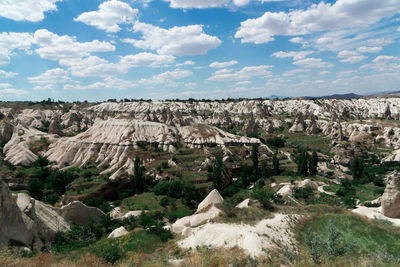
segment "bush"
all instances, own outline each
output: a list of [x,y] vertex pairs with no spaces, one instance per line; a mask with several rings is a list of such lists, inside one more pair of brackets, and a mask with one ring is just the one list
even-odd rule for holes
[[167,208],[169,204],[169,201],[167,197],[163,197],[159,202],[160,206],[164,207],[162,208]]
[[314,189],[310,186],[308,185],[302,188],[298,187],[295,187],[293,194],[294,197],[299,199],[303,199],[306,201],[307,201],[313,198],[314,194]]
[[265,187],[263,188],[259,188],[254,190],[251,195],[254,199],[256,199],[261,203],[264,208],[270,211],[272,211],[275,209],[273,205],[273,200],[277,197],[271,187]]
[[323,253],[324,247],[324,243],[323,241],[316,233],[312,232],[306,232],[303,236],[305,242],[309,248],[310,252],[310,253],[315,264],[320,264],[321,262],[321,257]]
[[177,180],[170,182],[170,183],[168,191],[168,196],[175,198],[180,198],[182,196],[182,192],[184,185],[182,181]]
[[381,205],[382,204],[378,202],[374,203],[369,202],[365,202],[364,205],[366,207],[380,207]]
[[384,180],[382,177],[378,176],[373,180],[374,185],[377,186],[381,187],[385,187]]
[[55,193],[53,193],[45,196],[44,195],[43,201],[48,204],[54,205],[58,200],[60,197],[61,196]]
[[105,261],[110,263],[113,264],[117,261],[123,257],[123,253],[117,243],[113,242],[108,242],[96,249],[94,249],[93,253],[99,257],[104,259]]
[[166,181],[164,181],[159,183],[151,190],[157,195],[167,195],[169,190],[170,182]]
[[28,182],[27,187],[28,193],[29,191],[30,196],[36,199],[41,200],[43,195],[44,186],[44,182],[36,178],[31,178]]
[[161,166],[163,169],[168,169],[169,167],[168,162],[166,161],[162,161]]
[[267,146],[268,145],[276,148],[280,148],[285,146],[285,141],[284,139],[277,136],[269,138],[266,139]]

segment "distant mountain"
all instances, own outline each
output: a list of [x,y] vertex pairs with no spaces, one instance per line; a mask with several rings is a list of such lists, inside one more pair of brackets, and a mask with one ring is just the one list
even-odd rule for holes
[[364,97],[364,96],[352,93],[349,93],[345,94],[335,94],[326,96],[310,97],[303,97],[306,99],[316,99],[314,98],[323,99],[351,99],[360,98]]
[[271,95],[267,98],[272,99],[289,99],[294,97],[286,96],[272,95]]

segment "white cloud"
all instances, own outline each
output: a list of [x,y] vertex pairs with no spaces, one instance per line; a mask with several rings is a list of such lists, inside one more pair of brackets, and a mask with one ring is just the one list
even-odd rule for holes
[[322,76],[323,75],[327,75],[331,73],[328,71],[322,71],[317,74]]
[[223,68],[234,65],[238,63],[236,60],[230,60],[232,61],[224,62],[218,62],[216,61],[210,64],[209,66],[213,68]]
[[318,68],[333,67],[333,65],[331,63],[325,62],[320,58],[305,58],[293,62],[293,64],[299,65],[304,67],[307,68]]
[[0,78],[12,78],[18,75],[18,73],[14,72],[7,72],[3,70],[0,70]]
[[291,41],[289,42],[301,44],[304,40],[302,37],[294,37],[288,40]]
[[33,87],[33,90],[38,91],[50,90],[54,89],[54,84],[49,84],[45,85],[40,85]]
[[119,32],[121,29],[118,24],[125,24],[132,23],[135,21],[138,11],[137,9],[133,9],[126,3],[114,0],[101,3],[97,11],[87,12],[83,13],[76,18],[74,18],[75,21],[79,21],[107,32],[113,32],[111,33]]
[[358,51],[362,53],[377,53],[381,51],[382,50],[382,46],[369,47],[367,46],[363,46],[359,48],[358,47]]
[[25,21],[38,22],[44,19],[44,12],[55,11],[57,10],[56,2],[60,2],[63,0],[0,0],[0,16],[17,21]]
[[88,85],[74,84],[66,84],[64,87],[65,90],[81,90],[100,89],[112,89],[125,90],[134,87],[135,85],[133,82],[112,77],[108,77],[103,80],[104,81],[93,83]]
[[144,85],[155,85],[162,84],[166,86],[175,86],[179,85],[179,83],[175,81],[178,80],[183,79],[192,75],[193,73],[192,71],[177,69],[176,69],[172,71],[167,71],[160,74],[155,75],[149,78],[144,78],[139,80],[137,84]]
[[347,63],[357,63],[367,58],[368,57],[361,55],[357,55],[359,56],[353,56],[346,58],[342,60],[340,60],[340,62]]
[[296,76],[296,75],[311,71],[310,69],[300,68],[301,69],[296,69],[288,71],[281,75],[284,77]]
[[226,5],[231,1],[229,0],[200,0],[202,1],[196,0],[163,0],[170,3],[170,7],[173,8],[203,8],[218,7]]
[[4,66],[9,64],[10,60],[10,58],[15,50],[28,50],[31,46],[33,38],[31,34],[29,33],[20,33],[12,32],[8,33],[6,32],[2,32],[4,33],[0,33],[0,66]]
[[280,51],[272,54],[271,55],[277,58],[286,58],[291,57],[295,60],[301,59],[306,57],[306,56],[314,53],[314,51],[294,51],[288,52]]
[[294,10],[287,13],[283,12],[265,12],[260,18],[251,19],[241,22],[241,26],[234,36],[237,38],[241,38],[243,43],[251,42],[257,44],[265,43],[274,40],[274,36],[279,35],[284,35],[289,36],[307,34],[325,31],[353,28],[362,28],[377,22],[385,17],[390,17],[399,12],[400,8],[400,1],[386,0],[372,2],[368,0],[355,0],[351,1],[343,0],[338,0],[333,4],[321,2],[318,4],[314,4],[305,10]]
[[391,56],[384,56],[380,55],[382,56],[378,56],[371,62],[378,64],[385,64],[389,62],[397,59],[397,57]]
[[[121,58],[120,63],[120,64],[129,66],[130,67],[141,67],[145,66],[150,67],[155,67],[160,66],[166,64],[172,63],[175,61],[175,57],[174,57],[170,55],[161,55],[145,52],[133,55],[128,55]],[[184,65],[188,65],[192,62],[188,62],[190,63]]]
[[144,49],[156,50],[160,54],[165,55],[184,56],[188,56],[206,54],[208,51],[217,47],[221,44],[221,40],[214,36],[204,33],[202,25],[176,26],[169,29],[165,29],[145,23],[137,22],[134,25],[134,31],[142,33],[142,40],[132,39],[123,39],[122,41],[129,43],[139,48]]
[[41,85],[52,84],[61,83],[65,83],[71,81],[70,77],[68,76],[68,72],[63,69],[59,68],[55,68],[57,69],[52,69],[48,70],[41,74],[37,76],[28,78],[29,82],[32,83]]
[[210,77],[206,80],[217,81],[234,81],[247,80],[252,78],[253,77],[269,77],[273,74],[272,73],[269,69],[270,69],[274,66],[266,65],[262,65],[258,66],[247,66],[236,72],[232,72],[232,70],[226,69],[219,70],[217,71]]
[[21,96],[22,95],[28,94],[28,92],[24,90],[20,90],[14,89],[12,85],[7,83],[0,83],[0,96],[3,97]]
[[237,6],[243,6],[247,5],[250,1],[251,0],[233,0],[233,4],[235,4]]
[[346,63],[356,63],[361,61],[367,58],[366,56],[360,55],[357,51],[343,50],[338,53],[338,58],[342,58],[343,59],[339,61],[341,62]]
[[111,63],[104,59],[96,56],[91,56],[83,58],[78,58],[62,59],[59,61],[60,65],[69,67],[69,70],[73,76],[82,77],[92,77],[96,76],[105,77],[114,76],[127,73],[130,68],[139,67],[158,67],[167,64],[173,63],[176,59],[172,56],[168,55],[159,55],[146,52],[132,55],[128,55],[121,57],[119,63]]
[[34,34],[34,42],[41,47],[34,51],[39,54],[42,58],[53,60],[57,60],[71,58],[79,58],[89,56],[93,52],[110,52],[115,51],[115,46],[114,46],[107,42],[95,40],[90,42],[85,42],[81,43],[76,41],[76,37],[72,37],[67,35],[60,36],[45,29],[40,29],[42,30],[37,30]]

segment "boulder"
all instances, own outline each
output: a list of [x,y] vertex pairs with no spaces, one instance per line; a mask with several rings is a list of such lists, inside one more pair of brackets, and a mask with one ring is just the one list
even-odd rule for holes
[[125,235],[129,233],[122,225],[121,227],[117,228],[110,233],[108,237],[109,238],[117,238]]
[[398,172],[397,171],[393,171],[389,176],[387,180],[387,185],[385,189],[384,193],[381,198],[381,202],[382,214],[388,217],[393,218],[400,218],[400,176]]
[[215,189],[211,191],[203,201],[199,204],[196,212],[198,212],[208,207],[209,206],[219,204],[223,202],[223,198],[222,197],[219,193],[217,189]]
[[15,200],[9,190],[7,185],[4,182],[0,181],[0,248],[4,248],[10,245],[26,247],[26,246],[31,247],[33,243],[41,242],[39,241],[33,228],[33,224],[29,224],[29,220],[25,214],[21,212]]
[[294,185],[288,184],[286,186],[285,184],[282,188],[281,187],[277,193],[278,194],[284,197],[292,194],[295,187]]
[[105,216],[105,213],[99,209],[95,207],[89,207],[79,201],[74,201],[67,204],[67,205],[60,208],[60,213],[63,218],[68,222],[70,223],[74,223],[78,225],[87,225],[90,221],[92,217],[96,222],[100,220],[101,216]]
[[240,203],[235,206],[237,208],[241,209],[248,208],[255,205],[259,205],[260,204],[259,201],[248,198],[244,200]]
[[316,189],[318,188],[318,185],[313,181],[309,179],[304,179],[306,180],[300,181],[297,185],[297,187],[302,188],[307,187],[305,186],[310,186],[311,188]]

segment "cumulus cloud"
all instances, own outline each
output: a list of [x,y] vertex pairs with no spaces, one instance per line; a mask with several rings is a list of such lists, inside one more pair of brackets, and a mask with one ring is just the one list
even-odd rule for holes
[[247,66],[238,71],[234,72],[232,70],[226,69],[219,70],[217,71],[210,77],[206,80],[215,81],[230,81],[247,80],[252,78],[253,77],[270,77],[273,73],[269,70],[274,66],[266,65],[261,65],[257,66]]
[[44,12],[55,11],[57,10],[56,2],[60,2],[63,0],[10,0],[0,0],[0,16],[17,21],[25,21],[38,22],[44,19]]
[[41,47],[34,51],[43,58],[53,60],[59,60],[69,58],[79,58],[89,56],[93,52],[110,52],[115,51],[115,46],[107,42],[95,40],[90,42],[80,42],[76,41],[76,37],[72,37],[67,35],[60,36],[45,29],[39,29],[34,34],[34,43],[38,44]]
[[113,77],[108,77],[103,80],[103,81],[90,84],[86,85],[76,84],[66,84],[64,87],[65,90],[81,90],[100,89],[112,89],[125,90],[134,87],[135,85],[133,82]]
[[20,90],[14,89],[12,85],[8,83],[0,83],[0,96],[3,97],[8,97],[19,96],[23,95],[28,94],[28,92],[24,90]]
[[12,78],[18,75],[18,73],[14,72],[7,72],[3,70],[0,70],[0,78]]
[[209,66],[213,68],[226,68],[226,67],[234,65],[238,63],[236,60],[230,60],[232,61],[224,62],[218,62],[216,61],[210,64]]
[[371,62],[378,64],[384,64],[394,60],[398,59],[397,57],[393,56],[386,56],[380,55],[382,56],[378,56]]
[[27,78],[29,79],[27,80],[31,83],[42,85],[51,84],[61,83],[65,83],[71,81],[67,71],[63,69],[59,68],[55,68],[57,69],[52,69],[48,70],[41,74],[37,76]]
[[377,2],[372,2],[368,0],[355,0],[351,1],[343,0],[338,0],[333,4],[321,2],[318,4],[314,4],[305,10],[295,10],[288,12],[265,12],[260,18],[251,19],[241,22],[241,26],[234,36],[240,38],[243,43],[247,43],[251,42],[257,44],[273,41],[275,35],[284,35],[288,36],[308,34],[318,32],[351,28],[365,27],[377,22],[383,18],[392,16],[400,11],[400,1],[385,0]]
[[338,53],[338,58],[342,58],[341,62],[346,63],[356,63],[361,61],[367,58],[366,56],[360,55],[357,51],[343,50]]
[[177,69],[175,69],[175,70],[163,72],[163,73],[155,75],[149,78],[145,78],[141,79],[138,81],[138,85],[155,85],[162,84],[166,86],[175,86],[179,85],[179,82],[176,82],[176,80],[180,80],[188,77],[192,75],[193,73],[192,71]]
[[155,50],[160,54],[164,55],[185,56],[189,56],[206,54],[208,51],[217,47],[221,44],[221,40],[214,36],[204,33],[202,25],[176,26],[169,29],[165,29],[145,23],[137,22],[134,25],[134,31],[142,33],[142,39],[140,40],[127,38],[122,40],[123,41],[131,44],[138,48],[145,49]]
[[[170,7],[173,8],[205,8],[218,7],[226,5],[231,1],[229,0],[200,0],[202,1],[196,0],[165,0],[165,1],[170,3]],[[236,0],[239,1],[243,2],[243,0]]]
[[300,59],[293,62],[293,64],[302,66],[306,68],[320,68],[333,67],[333,64],[326,62],[325,62],[320,58],[302,58],[304,59]]
[[274,57],[279,58],[288,58],[290,57],[294,59],[295,60],[301,59],[306,57],[306,56],[314,53],[314,51],[293,51],[289,52],[279,51],[272,54],[270,54]]
[[78,21],[105,31],[111,33],[119,32],[121,29],[118,24],[124,24],[133,23],[135,20],[139,9],[133,9],[126,3],[120,1],[114,0],[101,3],[97,11],[86,12],[81,14],[73,20]]
[[176,59],[172,56],[168,55],[159,55],[146,52],[132,55],[128,55],[121,57],[118,63],[112,63],[102,58],[95,56],[91,56],[83,58],[78,58],[62,59],[59,61],[60,65],[69,67],[69,70],[73,76],[80,77],[96,77],[94,76],[105,77],[114,76],[127,73],[130,68],[139,67],[158,67],[167,64],[173,63]]
[[12,32],[8,33],[6,32],[2,32],[4,33],[0,33],[0,66],[4,66],[9,64],[10,60],[10,58],[15,50],[28,50],[31,46],[33,39],[32,35],[29,33],[20,33]]
[[358,51],[362,53],[377,53],[381,51],[382,50],[382,46],[369,47],[367,46],[363,46],[358,48]]

